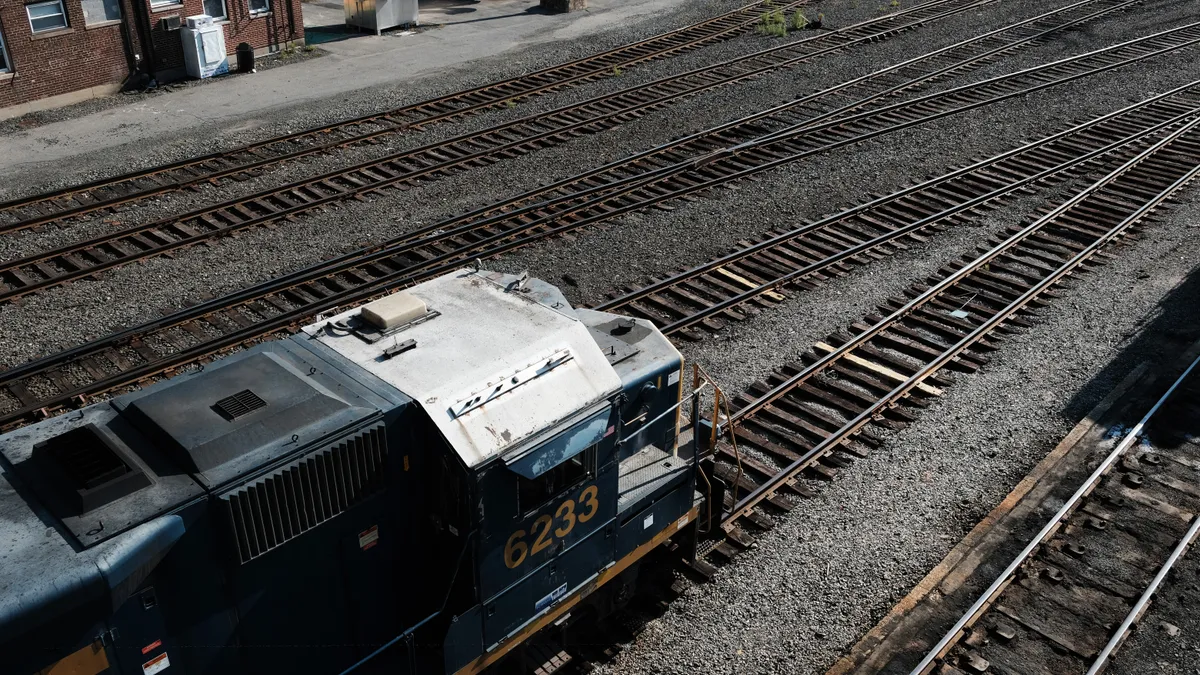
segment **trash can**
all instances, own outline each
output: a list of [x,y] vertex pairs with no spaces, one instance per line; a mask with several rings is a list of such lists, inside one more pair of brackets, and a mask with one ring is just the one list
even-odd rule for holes
[[255,64],[254,49],[247,43],[244,42],[237,45],[236,50],[236,57],[239,72],[248,73],[253,71]]

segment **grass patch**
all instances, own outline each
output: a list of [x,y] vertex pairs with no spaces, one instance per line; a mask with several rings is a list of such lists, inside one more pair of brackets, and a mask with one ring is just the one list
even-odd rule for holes
[[781,9],[767,12],[761,15],[759,24],[756,29],[759,34],[778,37],[783,37],[787,35],[788,29],[788,22],[786,17],[784,11]]

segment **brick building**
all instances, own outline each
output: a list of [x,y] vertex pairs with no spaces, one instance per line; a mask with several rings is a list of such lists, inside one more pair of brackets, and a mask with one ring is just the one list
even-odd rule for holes
[[133,74],[144,80],[154,78],[163,83],[186,77],[181,39],[176,18],[209,13],[223,26],[227,50],[232,55],[238,43],[247,42],[261,55],[288,43],[304,42],[301,0],[0,0],[0,119],[116,92]]

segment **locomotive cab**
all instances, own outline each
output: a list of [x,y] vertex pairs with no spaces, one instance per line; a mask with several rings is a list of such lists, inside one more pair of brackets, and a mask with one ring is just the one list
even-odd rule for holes
[[[590,587],[629,568],[629,557],[693,509],[693,466],[676,453],[682,358],[650,322],[572,307],[557,288],[539,280],[482,271],[464,271],[426,283],[391,298],[377,312],[372,306],[338,315],[307,329],[314,337],[418,401],[447,439],[447,455],[429,462],[456,465],[464,479],[451,491],[466,494],[467,511],[437,524],[442,542],[471,540],[474,588],[445,612],[453,618],[446,627],[444,663],[447,672],[479,670],[563,611],[562,603],[588,595]],[[386,327],[390,310],[400,313],[383,338],[370,343],[360,339],[363,326]]]

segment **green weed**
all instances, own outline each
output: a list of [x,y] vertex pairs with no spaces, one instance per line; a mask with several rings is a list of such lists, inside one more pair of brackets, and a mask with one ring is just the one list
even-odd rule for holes
[[788,22],[783,10],[775,10],[762,14],[757,29],[758,34],[780,37],[786,36],[788,29]]

